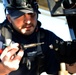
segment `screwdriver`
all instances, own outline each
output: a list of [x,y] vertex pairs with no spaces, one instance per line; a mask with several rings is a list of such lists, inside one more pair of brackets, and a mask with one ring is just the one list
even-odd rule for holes
[[[22,45],[21,44],[22,48],[26,48],[23,50],[27,50],[25,49],[30,48],[38,46],[42,44],[44,44],[44,42],[40,43],[35,43],[24,45]],[[0,49],[0,54],[2,54],[3,50],[4,49]],[[3,44],[3,46],[7,47],[9,45]]]
[[44,44],[44,42],[40,43],[36,43],[25,45],[22,46],[25,48],[25,49],[38,46],[39,45]]

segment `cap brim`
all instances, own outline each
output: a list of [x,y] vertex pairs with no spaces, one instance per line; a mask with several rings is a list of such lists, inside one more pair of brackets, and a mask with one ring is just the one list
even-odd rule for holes
[[30,10],[26,9],[22,9],[20,10],[8,10],[8,12],[11,16],[11,17],[15,19],[27,13],[34,13],[35,12],[39,13],[41,12],[37,10],[37,11]]

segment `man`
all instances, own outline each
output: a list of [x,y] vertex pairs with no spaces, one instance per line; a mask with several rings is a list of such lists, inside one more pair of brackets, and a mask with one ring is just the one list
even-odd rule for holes
[[[41,23],[37,20],[38,18],[38,14],[40,14],[40,11],[38,9],[38,5],[36,1],[34,0],[3,0],[4,5],[7,12],[6,19],[6,20],[3,24],[4,31],[6,29],[8,32],[9,33],[12,44],[5,47],[1,55],[1,62],[0,66],[2,67],[0,71],[1,74],[0,75],[4,74],[15,75],[40,75],[40,73],[45,72],[47,72],[48,74],[52,74],[56,75],[59,70],[59,65],[60,65],[58,60],[56,59],[55,52],[54,50],[49,48],[50,45],[55,43],[57,39],[58,40],[62,40],[59,38],[53,33],[40,27],[41,25]],[[30,44],[31,44],[37,45],[36,44],[39,46],[30,47],[29,43]],[[4,40],[8,39],[5,35],[2,36],[6,39]],[[27,46],[28,44],[30,48],[26,48],[25,46]],[[6,32],[5,34],[7,34]]]

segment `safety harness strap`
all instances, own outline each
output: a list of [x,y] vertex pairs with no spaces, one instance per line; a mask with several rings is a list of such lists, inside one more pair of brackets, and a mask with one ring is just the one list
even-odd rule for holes
[[[43,66],[44,66],[43,60],[44,58],[44,54],[43,54],[41,45],[38,45],[37,48],[37,52],[40,57],[38,59],[38,66],[37,75],[41,75],[39,74],[44,70]],[[44,33],[39,31],[37,37],[37,42],[40,43],[42,41],[40,41],[43,37],[44,39],[45,34],[44,36]]]

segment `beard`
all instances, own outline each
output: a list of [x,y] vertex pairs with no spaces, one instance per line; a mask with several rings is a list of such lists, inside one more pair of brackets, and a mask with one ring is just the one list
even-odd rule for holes
[[20,30],[22,34],[27,34],[27,35],[32,33],[35,29],[35,25],[31,23],[29,24],[25,24],[21,26],[23,27],[20,27]]

